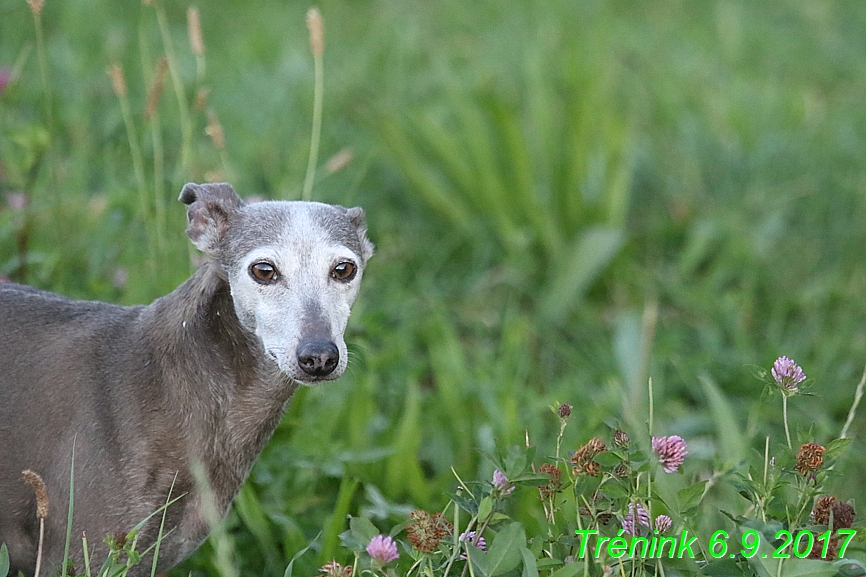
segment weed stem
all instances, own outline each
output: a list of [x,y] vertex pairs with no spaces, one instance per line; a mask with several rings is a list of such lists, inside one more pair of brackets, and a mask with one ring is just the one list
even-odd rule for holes
[[858,384],[855,391],[855,395],[853,403],[849,410],[847,418],[840,435],[840,438],[847,438],[847,433],[855,417],[857,408],[864,393],[864,387],[866,387],[866,368],[864,368],[864,372],[859,383]]
[[177,176],[178,181],[187,177],[192,141],[192,128],[188,104],[185,97],[183,86],[178,67],[177,59],[175,54],[165,11],[159,3],[153,2],[166,56],[179,111],[181,134],[181,144],[180,163]]
[[322,19],[317,9],[313,8],[308,12],[307,18],[311,36],[311,46],[314,58],[314,103],[309,156],[302,196],[302,200],[307,201],[311,200],[312,190],[314,182],[318,157],[321,133],[324,83],[323,78],[323,47],[322,38],[323,32]]

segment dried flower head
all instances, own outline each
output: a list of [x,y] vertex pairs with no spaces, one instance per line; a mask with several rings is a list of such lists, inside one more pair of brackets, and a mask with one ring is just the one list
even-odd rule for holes
[[817,525],[824,525],[829,527],[831,520],[831,512],[833,519],[833,530],[844,528],[850,528],[853,524],[855,517],[855,510],[853,506],[846,502],[838,501],[834,496],[826,495],[817,499],[814,507],[811,513],[812,522]]
[[793,392],[797,390],[799,384],[806,379],[806,377],[801,367],[792,360],[785,356],[781,356],[774,363],[771,372],[774,379],[781,389],[786,392]]
[[807,557],[809,559],[828,561],[833,561],[838,557],[839,539],[831,539],[827,545],[826,556],[824,553],[824,540],[818,538],[816,534],[813,546]]
[[852,527],[856,516],[856,512],[853,506],[847,502],[837,501],[832,508],[834,518],[833,529],[835,530],[843,528],[847,529]]
[[435,550],[439,545],[442,539],[453,533],[453,525],[439,513],[431,514],[422,510],[414,510],[409,516],[412,522],[407,525],[406,530],[409,540],[416,549],[423,553],[429,553]]
[[554,465],[549,463],[541,464],[540,472],[548,475],[550,479],[547,484],[539,486],[539,488],[542,498],[548,498],[562,491],[561,471]]
[[661,514],[656,517],[654,525],[656,530],[660,533],[664,533],[670,530],[672,526],[672,520],[668,515]]
[[628,434],[624,430],[616,429],[613,434],[613,443],[618,447],[623,449],[627,449],[630,441]]
[[44,482],[40,475],[29,469],[22,471],[22,478],[33,487],[36,497],[37,504],[36,511],[37,518],[45,520],[48,516],[48,510],[49,504],[46,487]]
[[629,466],[625,463],[619,463],[613,468],[612,473],[614,477],[619,478],[624,478],[628,476],[630,472]]
[[572,411],[572,407],[569,403],[564,403],[559,406],[557,413],[560,419],[565,419],[570,417]]
[[826,495],[817,499],[811,513],[812,522],[817,525],[829,525],[830,513],[832,507],[836,500],[834,496],[830,495]]
[[377,535],[371,541],[365,549],[372,559],[380,564],[385,564],[395,560],[399,557],[396,543],[391,536]]
[[607,450],[606,444],[604,442],[600,437],[595,437],[589,440],[585,446],[587,450],[590,457],[594,457],[601,453]]
[[656,452],[664,471],[668,473],[672,473],[676,472],[683,462],[688,452],[686,442],[677,434],[672,436],[654,436],[652,439],[652,448]]
[[827,450],[823,446],[813,443],[804,443],[801,447],[796,456],[796,461],[795,470],[806,476],[817,471],[823,466],[824,462],[823,453]]
[[646,509],[639,503],[629,503],[629,512],[622,521],[622,526],[626,534],[633,535],[638,535],[638,526],[643,526],[649,528],[650,524],[650,516]]
[[571,457],[571,461],[574,466],[573,469],[573,474],[585,473],[592,476],[597,476],[600,471],[600,465],[593,460],[598,454],[607,450],[607,448],[603,440],[598,437],[594,437],[576,451]]
[[345,567],[334,560],[319,568],[319,570],[323,574],[317,577],[351,577],[353,573],[353,569],[351,565]]

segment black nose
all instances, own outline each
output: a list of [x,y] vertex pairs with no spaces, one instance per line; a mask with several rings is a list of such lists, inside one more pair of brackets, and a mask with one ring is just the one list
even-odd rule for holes
[[323,377],[333,372],[337,365],[339,360],[339,351],[336,345],[332,341],[324,340],[317,340],[303,343],[298,347],[297,354],[298,363],[301,369],[309,375],[316,377]]

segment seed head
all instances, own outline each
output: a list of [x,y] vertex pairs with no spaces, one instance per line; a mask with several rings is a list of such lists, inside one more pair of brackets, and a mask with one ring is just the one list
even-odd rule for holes
[[203,111],[207,107],[208,97],[211,89],[206,87],[200,87],[197,91],[195,96],[194,105],[194,109],[197,111]]
[[208,124],[205,129],[205,133],[209,136],[215,148],[220,151],[225,150],[226,144],[223,128],[215,112],[209,109],[207,116],[208,116]]
[[569,403],[564,403],[560,405],[557,412],[560,419],[565,419],[570,417],[572,411],[572,407]]
[[34,15],[40,15],[44,7],[44,0],[27,0],[27,3],[31,11]]
[[618,447],[623,449],[627,449],[630,441],[628,434],[622,430],[618,429],[614,431],[613,438],[613,443]]
[[146,103],[145,110],[145,118],[148,119],[152,118],[156,112],[160,97],[163,91],[166,74],[168,70],[168,62],[167,58],[163,56],[157,63],[156,70]]
[[22,478],[33,487],[36,497],[37,504],[36,511],[37,518],[42,519],[48,518],[48,510],[49,504],[46,487],[43,480],[39,474],[29,469],[22,471]]
[[111,79],[114,92],[120,98],[125,98],[127,95],[127,88],[123,71],[123,69],[120,64],[116,63],[110,66],[109,73]]
[[344,148],[328,159],[324,167],[327,174],[333,174],[345,168],[353,159],[352,149]]
[[205,52],[205,47],[203,39],[198,9],[194,6],[190,6],[187,11],[188,32],[191,51],[194,56],[199,57],[203,56]]
[[771,372],[774,379],[780,388],[785,392],[792,393],[796,391],[800,383],[806,379],[806,377],[801,367],[792,360],[785,356],[781,356],[774,363]]
[[664,471],[668,473],[672,473],[676,472],[683,462],[688,452],[687,445],[683,439],[677,435],[671,436],[661,436],[652,438],[652,448],[656,452]]
[[318,9],[314,7],[307,12],[306,21],[310,36],[310,43],[311,51],[314,56],[321,56],[324,51],[324,25],[322,16]]

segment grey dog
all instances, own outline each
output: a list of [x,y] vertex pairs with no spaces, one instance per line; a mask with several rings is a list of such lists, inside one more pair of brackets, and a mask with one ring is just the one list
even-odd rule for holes
[[[345,371],[348,356],[343,336],[365,265],[372,254],[362,210],[318,203],[274,201],[245,205],[228,184],[186,184],[179,199],[188,206],[188,237],[211,259],[176,290],[146,306],[123,307],[97,302],[78,301],[12,283],[0,283],[0,543],[7,543],[13,573],[34,574],[39,530],[34,490],[20,478],[23,470],[30,469],[43,477],[51,506],[45,524],[43,568],[56,575],[64,555],[71,468],[74,454],[74,504],[71,559],[82,569],[81,534],[86,533],[95,558],[106,558],[105,536],[127,532],[165,504],[170,497],[181,497],[167,508],[157,570],[166,571],[187,557],[205,540],[215,520],[225,515],[297,387],[335,379]],[[142,551],[156,541],[162,519],[162,512],[147,521],[138,534],[137,550]],[[129,575],[150,575],[150,556]]]

